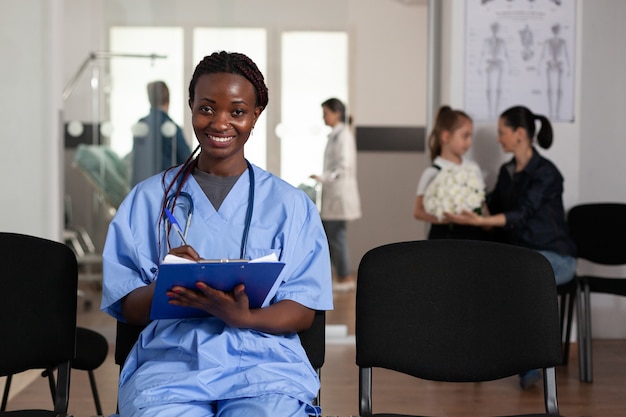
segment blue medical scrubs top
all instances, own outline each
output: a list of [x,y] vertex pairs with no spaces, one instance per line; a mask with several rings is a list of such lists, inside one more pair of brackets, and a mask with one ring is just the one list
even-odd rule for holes
[[[296,334],[273,335],[247,329],[231,328],[218,319],[212,317],[199,319],[155,320],[144,330],[125,363],[120,379],[119,395],[121,415],[129,415],[136,409],[180,402],[198,401],[202,402],[277,393],[292,396],[307,404],[318,394],[319,381]],[[317,311],[333,309],[330,260],[326,237],[316,207],[306,194],[273,175],[253,165],[255,180],[254,208],[246,250],[247,259],[253,259],[274,253],[285,265],[271,294],[269,303],[285,300],[292,300]],[[155,277],[159,264],[168,251],[163,227],[159,220],[163,197],[162,176],[158,174],[142,182],[132,190],[120,206],[110,225],[103,254],[103,289],[102,310],[122,321],[121,299],[136,288],[149,284]],[[189,177],[183,188],[193,199],[194,209],[186,241],[204,258],[239,258],[246,211],[248,205],[249,177],[246,171],[238,180],[217,212],[193,177]],[[188,205],[182,200],[174,209],[174,215],[185,230]],[[181,246],[180,238],[173,233],[169,237],[172,247]],[[166,173],[166,184],[172,181],[176,170]]]

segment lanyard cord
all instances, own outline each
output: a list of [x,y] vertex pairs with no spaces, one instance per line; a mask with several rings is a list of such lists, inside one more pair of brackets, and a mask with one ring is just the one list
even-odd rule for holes
[[245,222],[241,246],[240,259],[245,259],[247,242],[249,231],[250,228],[254,202],[255,182],[255,178],[253,169],[251,165],[247,159],[246,162],[248,167],[249,175],[249,183],[250,181],[249,190],[248,206],[247,208]]

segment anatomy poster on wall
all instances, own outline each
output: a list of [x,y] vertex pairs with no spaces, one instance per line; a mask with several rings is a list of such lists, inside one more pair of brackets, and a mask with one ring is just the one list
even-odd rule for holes
[[489,121],[496,120],[502,111],[514,105],[525,105],[535,113],[544,114],[554,122],[572,122],[574,118],[575,76],[575,24],[576,0],[466,0],[465,75],[465,108],[476,120]]

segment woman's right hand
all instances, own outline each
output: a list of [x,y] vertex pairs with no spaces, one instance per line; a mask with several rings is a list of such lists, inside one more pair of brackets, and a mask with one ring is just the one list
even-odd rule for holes
[[173,255],[187,259],[196,262],[202,259],[192,246],[188,245],[184,245],[182,246],[173,248],[167,253]]

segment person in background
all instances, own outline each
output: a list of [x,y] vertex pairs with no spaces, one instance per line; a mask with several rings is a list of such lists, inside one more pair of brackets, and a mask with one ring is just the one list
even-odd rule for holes
[[170,100],[169,89],[164,81],[154,81],[147,84],[147,90],[150,107],[150,113],[138,121],[134,128],[131,181],[131,187],[139,183],[139,182],[172,166],[180,164],[189,157],[191,151],[185,140],[182,129],[168,116]]
[[356,280],[350,265],[349,251],[346,233],[347,229],[347,222],[361,217],[360,198],[357,181],[357,170],[356,143],[349,126],[350,122],[346,115],[346,108],[343,102],[336,98],[330,98],[322,103],[323,117],[325,124],[333,129],[329,135],[324,155],[323,174],[309,176],[322,184],[321,209],[321,218],[329,244],[331,260],[336,272],[336,279],[332,289],[338,291],[349,291],[355,288]]
[[[457,223],[490,228],[494,228],[503,233],[500,240],[506,243],[530,248],[538,251],[546,257],[553,268],[557,285],[565,283],[573,279],[576,271],[576,247],[569,235],[562,198],[563,192],[563,177],[558,169],[552,162],[541,155],[533,145],[536,128],[535,122],[539,121],[540,129],[537,135],[537,143],[546,150],[552,145],[553,133],[551,123],[545,116],[533,114],[530,109],[522,106],[514,106],[501,113],[498,123],[498,140],[504,151],[513,154],[513,158],[501,167],[495,188],[488,196],[487,203],[490,215],[480,215],[470,212],[455,215],[449,214],[448,219]],[[520,386],[525,389],[533,385],[541,379],[540,372],[536,369],[520,375]]]
[[[268,91],[263,75],[247,55],[222,51],[203,58],[194,70],[189,87],[189,103],[194,131],[200,145],[185,162],[139,183],[123,201],[109,227],[103,254],[103,287],[102,310],[118,320],[137,325],[146,325],[124,363],[119,382],[119,412],[126,417],[169,416],[206,417],[273,416],[296,416],[321,415],[321,410],[311,404],[319,389],[320,383],[297,334],[311,327],[316,311],[333,309],[330,257],[327,242],[316,205],[301,191],[268,172],[248,162],[244,155],[244,148],[258,119],[268,103]],[[150,311],[159,267],[167,253],[193,261],[204,259],[258,259],[272,255],[285,264],[262,309],[250,309],[245,287],[240,284],[227,293],[198,282],[193,290],[175,285],[167,294],[171,304],[204,310],[210,317],[150,321]],[[167,233],[166,207],[187,234]],[[193,221],[188,216],[191,201],[193,205]]]
[[432,165],[426,168],[420,177],[417,188],[413,214],[416,219],[430,223],[430,229],[428,235],[428,239],[454,238],[459,239],[482,239],[482,231],[474,227],[455,224],[444,218],[438,218],[433,214],[427,212],[424,206],[424,197],[426,190],[443,168],[460,167],[462,166],[474,171],[475,177],[479,182],[478,186],[481,191],[485,188],[479,166],[475,162],[464,159],[464,156],[472,144],[473,124],[471,117],[461,110],[455,110],[445,104],[438,111],[432,131],[428,139],[428,143]]

